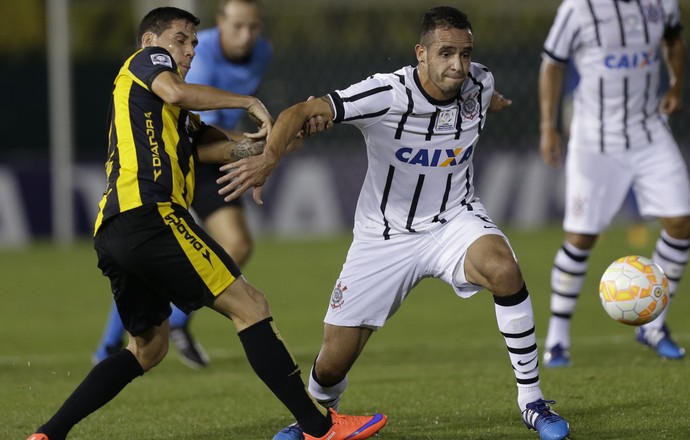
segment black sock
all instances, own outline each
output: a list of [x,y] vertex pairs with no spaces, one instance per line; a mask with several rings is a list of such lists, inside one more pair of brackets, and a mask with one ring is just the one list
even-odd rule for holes
[[259,377],[289,410],[305,432],[318,437],[323,436],[330,427],[330,418],[323,413],[324,409],[313,400],[307,391],[300,375],[300,369],[290,354],[272,323],[272,318],[268,318],[243,330],[238,333],[251,366]]
[[143,375],[144,371],[134,355],[128,350],[122,350],[97,364],[63,404],[51,419],[39,428],[38,432],[44,433],[52,440],[64,440],[70,429],[81,420],[104,405],[117,395],[127,384],[137,377]]

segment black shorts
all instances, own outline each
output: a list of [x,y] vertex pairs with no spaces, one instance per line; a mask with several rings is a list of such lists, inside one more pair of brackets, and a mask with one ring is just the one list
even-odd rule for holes
[[115,302],[125,328],[133,335],[139,335],[152,326],[159,326],[171,314],[170,301],[186,313],[210,304],[242,273],[232,259],[193,219],[190,213],[178,204],[145,205],[119,214],[107,220],[100,228],[94,239],[94,245],[98,258],[98,266],[110,280]]
[[223,196],[217,193],[221,186],[215,181],[225,174],[219,170],[220,165],[216,164],[196,163],[195,165],[195,190],[192,207],[201,220],[203,221],[214,212],[221,208],[231,206],[242,208],[243,205],[241,197],[228,202],[224,201]]

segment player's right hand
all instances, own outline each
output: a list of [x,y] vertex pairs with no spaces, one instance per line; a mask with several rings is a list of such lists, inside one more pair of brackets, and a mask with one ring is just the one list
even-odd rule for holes
[[261,197],[261,189],[277,164],[277,160],[272,160],[265,150],[262,154],[246,157],[235,162],[221,166],[220,170],[226,173],[215,181],[221,186],[218,192],[228,202],[237,198],[249,189],[253,188],[253,197],[255,202],[259,205],[263,204]]
[[[332,120],[325,121],[322,116],[311,117],[308,121],[307,120],[300,131],[297,136],[298,139],[303,139],[311,136],[319,132],[324,131],[331,129],[334,125]],[[307,102],[316,98],[313,95],[308,97]]]

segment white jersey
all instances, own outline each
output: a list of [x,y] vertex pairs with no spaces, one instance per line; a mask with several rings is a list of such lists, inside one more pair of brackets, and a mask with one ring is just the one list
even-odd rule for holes
[[570,147],[591,151],[620,151],[652,144],[656,133],[669,130],[659,110],[660,69],[663,62],[661,43],[664,36],[681,30],[680,10],[677,0],[563,0],[544,45],[543,57],[563,64],[572,59],[581,77],[575,95]]
[[377,74],[344,90],[335,91],[329,95],[335,112],[334,122],[352,124],[360,129],[366,142],[368,161],[368,170],[359,196],[355,217],[355,232],[388,239],[391,235],[426,231],[456,216],[465,209],[471,210],[474,197],[472,158],[483,126],[494,89],[493,75],[483,65],[472,63],[459,95],[448,101],[436,101],[422,89],[416,68],[408,66],[390,74]]

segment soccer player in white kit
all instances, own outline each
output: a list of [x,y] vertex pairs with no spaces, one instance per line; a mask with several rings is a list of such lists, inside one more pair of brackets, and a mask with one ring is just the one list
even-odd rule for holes
[[[361,130],[367,145],[368,168],[356,209],[353,241],[330,299],[321,349],[310,374],[309,391],[323,406],[336,407],[347,383],[347,374],[374,330],[379,329],[396,312],[414,286],[423,278],[434,277],[446,281],[459,297],[468,297],[485,288],[493,293],[498,328],[504,337],[517,381],[519,406],[526,427],[537,430],[542,439],[563,439],[569,434],[568,422],[552,411],[539,386],[538,353],[531,300],[509,242],[474,195],[472,159],[489,110],[500,110],[511,102],[495,91],[493,74],[483,65],[471,62],[474,35],[466,15],[453,7],[436,7],[424,14],[419,43],[415,48],[418,65],[404,67],[393,73],[374,75],[361,82],[317,99],[295,105],[281,113],[270,135],[263,155],[237,162],[219,182],[228,184],[220,191],[232,198],[253,187],[255,201],[261,204],[261,188],[284,152],[288,141],[310,117],[352,124]],[[300,427],[293,425],[277,433],[275,440],[302,439]]]
[[[551,312],[544,359],[547,366],[557,367],[570,365],[570,324],[588,267],[588,258],[599,234],[609,225],[632,188],[642,216],[657,218],[662,228],[652,258],[667,274],[672,297],[687,264],[690,245],[690,185],[686,165],[667,123],[667,116],[681,110],[681,94],[685,54],[678,0],[563,0],[544,45],[539,81],[541,153],[548,165],[559,167],[564,153],[555,126],[565,67],[568,62],[573,62],[580,75],[580,82],[575,92],[573,117],[565,167],[566,184],[564,229],[565,241],[557,253],[551,275]],[[685,351],[673,341],[666,323],[667,308],[660,317],[650,323],[636,329],[636,340],[654,349],[662,358],[681,359]],[[663,96],[659,96],[661,67],[664,62],[668,72],[671,87]]]

